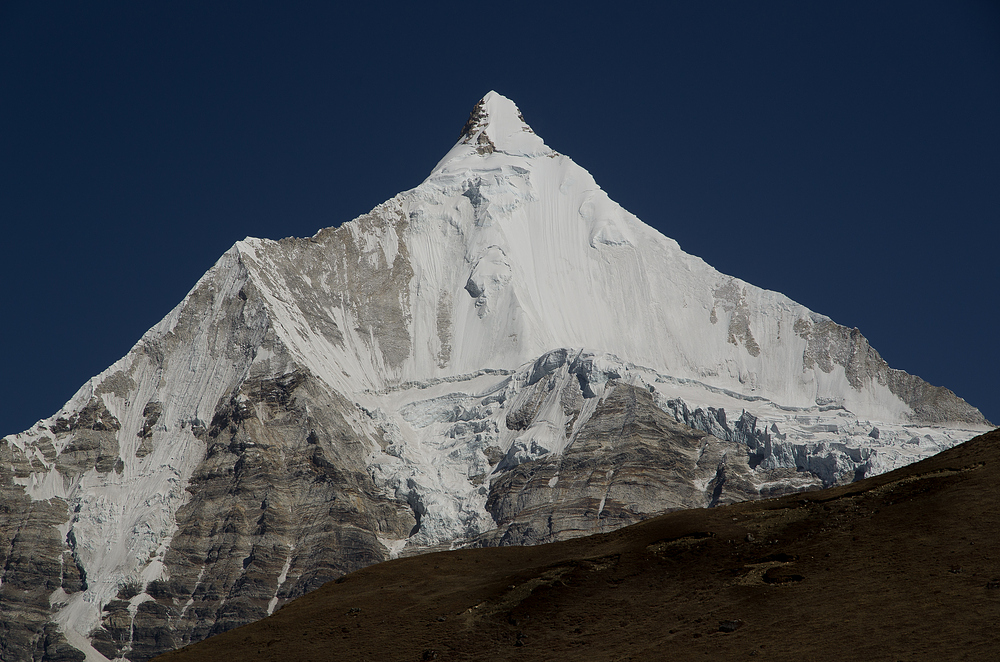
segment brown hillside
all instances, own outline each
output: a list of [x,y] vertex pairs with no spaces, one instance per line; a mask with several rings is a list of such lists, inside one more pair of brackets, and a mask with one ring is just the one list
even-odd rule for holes
[[1000,431],[995,430],[932,458],[888,474],[838,488],[718,508],[678,511],[612,533],[536,547],[476,549],[430,554],[378,564],[349,575],[291,603],[271,617],[157,658],[161,662],[208,660],[375,660],[415,662],[421,660],[837,660],[1000,660]]

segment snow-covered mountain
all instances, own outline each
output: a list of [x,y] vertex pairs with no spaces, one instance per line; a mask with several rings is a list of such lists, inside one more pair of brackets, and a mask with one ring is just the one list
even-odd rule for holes
[[720,273],[610,200],[584,168],[546,146],[507,98],[491,92],[476,106],[458,141],[420,186],[400,194],[360,218],[304,239],[246,239],[235,244],[178,305],[119,361],[83,386],[60,412],[0,442],[2,506],[7,514],[0,525],[2,659],[141,659],[272,613],[281,603],[354,569],[394,556],[461,544],[529,544],[614,528],[672,508],[705,506],[843,482],[892,469],[966,440],[990,425],[979,412],[949,391],[887,366],[861,335],[782,296]]

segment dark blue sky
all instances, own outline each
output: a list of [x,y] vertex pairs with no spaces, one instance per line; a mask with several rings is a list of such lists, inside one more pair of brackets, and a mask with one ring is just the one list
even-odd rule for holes
[[951,388],[1000,424],[997,249],[1000,229],[1000,9],[995,1],[721,2],[610,8],[608,3],[450,3],[343,9],[332,3],[3,3],[0,7],[0,247],[4,278],[0,301],[0,434],[16,432],[57,411],[81,384],[125,354],[144,332],[165,315],[228,247],[245,236],[302,236],[353,218],[400,191],[417,185],[455,141],[472,105],[490,88],[512,98],[545,141],[589,170],[613,199],[720,270],[777,291],[864,333],[890,364]]

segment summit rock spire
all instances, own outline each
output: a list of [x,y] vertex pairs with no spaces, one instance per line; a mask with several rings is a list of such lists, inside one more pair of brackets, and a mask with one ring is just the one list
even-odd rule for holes
[[[483,156],[497,152],[511,156],[534,156],[555,154],[529,126],[515,103],[508,98],[494,91],[490,91],[475,105],[467,121],[463,127],[456,148],[466,146],[465,150],[459,149],[459,154],[467,154],[470,147],[478,155]],[[445,161],[456,155],[450,152]]]

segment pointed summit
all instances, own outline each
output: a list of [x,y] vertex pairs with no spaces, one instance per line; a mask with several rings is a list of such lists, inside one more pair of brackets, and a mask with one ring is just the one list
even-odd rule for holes
[[534,156],[553,153],[527,124],[514,102],[494,91],[490,91],[476,104],[462,130],[458,145],[470,145],[482,156],[498,152],[514,156]]

